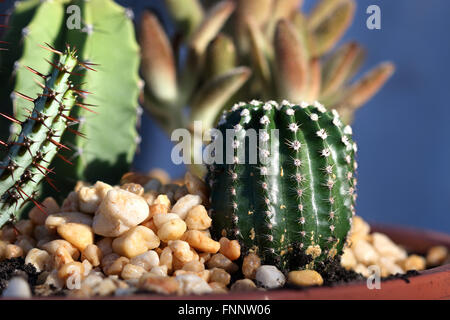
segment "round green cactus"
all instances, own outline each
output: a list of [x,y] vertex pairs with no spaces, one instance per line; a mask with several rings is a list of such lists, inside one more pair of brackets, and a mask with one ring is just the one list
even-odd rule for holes
[[[213,218],[213,235],[217,238],[224,236],[238,239],[245,252],[252,251],[257,253],[265,263],[273,264],[285,271],[301,267],[306,253],[312,263],[341,255],[355,210],[356,188],[355,172],[357,164],[354,159],[356,145],[351,138],[351,127],[342,124],[336,111],[328,111],[319,103],[294,105],[286,101],[281,103],[253,101],[249,104],[241,103],[236,105],[229,111],[225,112],[217,128],[225,140],[223,151],[224,159],[223,164],[215,163],[209,166],[208,178],[211,188],[211,214]],[[252,140],[251,130],[257,133],[257,138]]]

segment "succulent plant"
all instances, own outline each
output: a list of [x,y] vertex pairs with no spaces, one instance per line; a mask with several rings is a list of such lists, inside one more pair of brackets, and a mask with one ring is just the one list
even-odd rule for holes
[[355,42],[345,43],[340,48],[334,49],[352,21],[355,10],[355,0],[320,0],[309,15],[299,11],[302,0],[250,0],[204,1],[207,5],[202,7],[200,0],[165,0],[177,30],[172,37],[167,35],[154,14],[145,12],[140,26],[140,42],[143,53],[142,70],[146,84],[144,105],[169,134],[176,128],[183,127],[191,128],[194,120],[203,120],[203,129],[213,128],[224,107],[239,101],[248,101],[252,99],[269,100],[288,100],[294,102],[317,100],[329,108],[338,110],[344,123],[351,123],[354,112],[377,92],[394,71],[392,63],[383,63],[355,82],[350,82],[361,66],[365,55],[363,48]]
[[[320,102],[293,104],[285,101],[280,105],[272,101],[265,103],[254,101],[248,104],[238,103],[229,111],[225,112],[217,128],[223,138],[223,162],[210,164],[207,177],[211,187],[211,215],[213,219],[213,237],[218,238],[223,236],[238,239],[244,252],[253,251],[261,257],[264,263],[273,264],[285,271],[301,267],[301,253],[311,256],[312,262],[308,267],[313,268],[315,262],[339,256],[342,252],[351,224],[356,196],[355,159],[356,146],[351,137],[351,126],[343,124],[336,110],[328,111]],[[249,134],[253,129],[257,134],[257,139],[252,140]]]
[[[85,1],[81,0],[56,0],[52,1],[26,0],[16,2],[8,21],[9,27],[5,33],[3,40],[8,42],[9,49],[0,56],[0,80],[3,85],[0,91],[0,99],[4,113],[12,111],[15,117],[20,121],[24,120],[27,104],[9,95],[14,90],[33,97],[36,91],[35,83],[21,66],[29,66],[47,75],[51,66],[46,64],[45,59],[51,60],[53,53],[36,50],[39,44],[47,43],[56,48],[64,47],[65,42],[76,48],[81,61],[96,61],[95,72],[75,71],[80,76],[73,79],[74,83],[80,85],[79,95],[84,108],[76,108],[70,116],[74,119],[69,128],[79,131],[80,135],[64,134],[61,142],[72,150],[61,151],[71,162],[73,166],[67,166],[65,162],[56,158],[52,165],[59,174],[58,187],[63,195],[72,189],[77,180],[81,180],[94,182],[100,177],[107,182],[114,183],[128,170],[134,155],[139,139],[136,128],[139,110],[138,99],[140,88],[139,68],[140,58],[130,11],[110,0]],[[1,122],[2,136],[7,135],[9,126]],[[84,83],[88,83],[93,94],[83,89]],[[11,139],[18,133],[18,127],[14,127]],[[76,16],[76,8],[79,9],[80,16]]]
[[24,204],[32,201],[40,210],[45,210],[36,200],[39,184],[44,178],[53,186],[52,179],[47,175],[55,173],[53,169],[49,167],[50,163],[60,149],[68,149],[68,147],[61,143],[61,137],[66,129],[78,133],[69,127],[72,120],[70,113],[74,106],[84,107],[77,97],[78,90],[70,80],[77,66],[90,67],[78,61],[75,50],[68,47],[63,54],[49,46],[51,52],[59,55],[59,61],[54,63],[49,61],[53,71],[47,76],[29,67],[27,69],[44,80],[44,83],[36,81],[42,88],[42,93],[35,99],[31,98],[24,94],[17,92],[18,97],[22,98],[29,103],[33,103],[33,108],[29,110],[25,120],[21,121],[10,115],[0,113],[2,117],[16,124],[22,128],[14,141],[0,141],[1,146],[7,149],[7,155],[0,164],[0,227],[6,223],[17,219]]

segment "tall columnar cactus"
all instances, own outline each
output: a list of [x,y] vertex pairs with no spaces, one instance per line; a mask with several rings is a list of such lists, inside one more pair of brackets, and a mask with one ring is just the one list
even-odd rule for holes
[[[246,252],[254,251],[267,263],[274,264],[284,270],[301,267],[300,253],[310,255],[314,262],[341,255],[350,228],[356,196],[355,161],[356,144],[351,139],[351,127],[342,123],[336,110],[328,111],[320,103],[295,105],[285,101],[280,105],[272,101],[265,103],[253,100],[250,104],[240,103],[225,113],[217,128],[225,138],[227,130],[233,133],[232,141],[224,139],[223,164],[213,164],[209,166],[208,178],[211,188],[211,203],[214,237],[226,236],[238,239]],[[258,145],[253,144],[249,134],[251,128],[258,133]],[[251,155],[257,152],[256,162],[251,163]]]
[[[134,155],[139,139],[136,128],[138,122],[140,81],[138,74],[140,59],[132,21],[132,12],[110,0],[85,1],[81,0],[55,0],[51,1],[25,0],[16,3],[8,22],[9,26],[3,40],[9,42],[9,49],[0,56],[0,99],[4,104],[4,112],[13,112],[17,120],[24,121],[26,103],[10,96],[13,89],[33,97],[36,92],[36,85],[22,67],[27,65],[47,75],[51,67],[44,61],[52,59],[52,53],[36,50],[38,44],[47,43],[57,48],[63,47],[66,42],[76,48],[81,61],[95,61],[97,72],[74,71],[82,75],[72,80],[83,89],[85,83],[89,83],[90,94],[86,91],[81,93],[85,109],[75,109],[71,116],[80,120],[70,127],[81,132],[80,136],[66,135],[62,137],[63,144],[69,146],[71,150],[62,152],[74,165],[68,167],[65,162],[57,159],[52,164],[60,174],[58,185],[63,194],[71,190],[77,180],[94,181],[100,177],[111,183],[117,182],[123,173],[128,170]],[[8,134],[8,126],[1,122],[0,127],[2,136]]]
[[76,67],[81,65],[90,68],[77,60],[76,51],[68,47],[64,53],[55,50],[50,47],[51,52],[60,55],[59,62],[49,62],[53,69],[51,74],[45,75],[27,66],[27,70],[42,78],[44,83],[37,81],[42,88],[42,92],[35,100],[21,93],[15,93],[29,105],[33,105],[27,114],[25,120],[21,121],[12,116],[0,112],[1,116],[17,124],[22,129],[14,141],[0,141],[1,146],[7,149],[7,155],[0,165],[0,227],[7,222],[14,221],[18,216],[25,202],[34,202],[41,210],[45,210],[35,199],[39,184],[45,177],[51,185],[51,179],[46,176],[55,172],[48,166],[59,150],[68,147],[61,143],[61,138],[64,132],[73,120],[69,115],[75,105],[82,107],[85,106],[77,100],[77,96],[80,92],[72,83],[70,79]]

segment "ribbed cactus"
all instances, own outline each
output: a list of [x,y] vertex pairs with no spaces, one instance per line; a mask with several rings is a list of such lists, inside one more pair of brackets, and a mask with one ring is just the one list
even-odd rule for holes
[[[23,120],[27,104],[10,96],[13,90],[21,92],[33,98],[36,92],[36,85],[23,66],[29,66],[47,75],[51,67],[44,61],[52,59],[52,52],[39,52],[38,45],[46,42],[57,48],[63,47],[66,42],[76,48],[81,61],[95,61],[97,72],[74,71],[81,74],[72,80],[83,89],[85,83],[89,83],[89,91],[79,92],[85,108],[76,108],[71,116],[80,120],[70,127],[81,132],[81,136],[66,135],[62,137],[63,143],[72,149],[62,152],[74,165],[68,166],[58,158],[52,165],[59,174],[58,186],[64,195],[72,189],[77,180],[95,181],[100,178],[111,183],[116,183],[131,164],[139,139],[136,128],[138,121],[138,98],[140,89],[138,72],[140,63],[139,50],[135,37],[131,11],[119,5],[112,0],[96,0],[92,1],[76,0],[55,0],[51,1],[25,0],[16,3],[8,20],[8,27],[3,40],[9,42],[9,49],[0,56],[0,98],[3,104],[3,112],[13,112],[17,119]],[[2,123],[0,127],[2,137],[8,134],[8,127]]]
[[0,115],[18,125],[22,129],[14,141],[0,141],[1,145],[7,149],[7,155],[0,165],[0,227],[7,222],[13,221],[18,217],[21,207],[27,202],[33,202],[37,206],[44,210],[35,199],[39,183],[45,178],[52,183],[48,175],[55,172],[48,166],[59,150],[69,148],[61,143],[61,137],[73,119],[69,116],[73,106],[84,106],[77,99],[77,95],[80,91],[70,81],[75,67],[84,65],[77,60],[76,51],[67,47],[66,51],[62,53],[50,47],[51,52],[60,55],[59,62],[49,62],[53,69],[52,73],[47,76],[29,67],[28,71],[44,79],[44,83],[37,81],[42,88],[42,92],[35,100],[19,92],[15,93],[33,106],[26,115],[26,120],[20,121],[13,116],[0,113]]
[[[217,128],[225,138],[227,129],[234,131],[233,140],[224,142],[223,159],[234,160],[209,166],[208,178],[211,188],[211,203],[214,237],[226,236],[238,239],[246,252],[250,250],[255,251],[265,263],[274,264],[284,271],[301,267],[300,253],[311,255],[313,262],[340,255],[342,251],[351,223],[356,196],[355,191],[356,181],[355,177],[356,163],[354,159],[356,145],[351,138],[351,127],[343,125],[336,110],[328,111],[320,103],[295,105],[285,101],[280,105],[272,101],[265,103],[253,100],[250,104],[240,103],[225,113]],[[251,128],[257,131],[258,139],[257,149],[250,139],[245,138]],[[258,150],[256,163],[251,163],[252,150]],[[245,159],[239,156],[245,154]]]

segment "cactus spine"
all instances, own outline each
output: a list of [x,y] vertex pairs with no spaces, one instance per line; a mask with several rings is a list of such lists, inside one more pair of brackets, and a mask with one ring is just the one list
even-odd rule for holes
[[[254,251],[267,263],[276,265],[284,271],[302,267],[299,257],[300,252],[310,255],[314,262],[337,256],[341,253],[351,225],[351,220],[354,210],[356,180],[354,176],[356,165],[354,158],[356,147],[351,138],[351,128],[342,124],[337,111],[329,112],[320,103],[295,105],[285,101],[280,106],[275,102],[262,103],[255,100],[249,104],[241,103],[225,113],[217,128],[225,137],[227,128],[235,131],[235,141],[226,141],[224,151],[224,159],[234,158],[233,164],[214,164],[209,167],[208,179],[211,187],[211,203],[213,222],[213,233],[216,238],[223,236],[232,237],[239,240],[245,251]],[[247,163],[253,145],[246,143],[246,136],[249,129],[262,130],[258,134],[258,154],[256,163]],[[235,158],[241,152],[245,152],[246,159],[245,163]],[[233,147],[233,154],[229,157],[226,145],[231,143]],[[278,129],[278,139],[272,136],[271,129]],[[271,142],[275,148],[267,148]]]
[[[3,111],[10,113],[12,108],[16,118],[22,121],[26,104],[19,100],[9,98],[11,91],[15,90],[30,96],[35,95],[35,84],[26,72],[18,66],[29,66],[46,74],[50,71],[43,58],[50,59],[51,53],[35,51],[38,44],[47,43],[56,48],[64,47],[65,42],[76,48],[81,61],[95,61],[97,72],[80,72],[82,75],[72,80],[84,90],[84,83],[88,83],[93,95],[83,91],[81,101],[97,114],[92,114],[88,109],[76,108],[72,116],[81,120],[71,126],[90,139],[67,134],[62,137],[63,143],[71,148],[71,152],[62,151],[66,158],[70,158],[74,166],[68,166],[57,158],[52,165],[61,175],[57,185],[64,194],[72,190],[77,180],[82,180],[95,182],[100,176],[107,182],[116,183],[131,164],[139,139],[136,128],[138,122],[139,68],[140,58],[132,21],[132,12],[110,0],[85,1],[81,0],[58,0],[50,1],[26,0],[16,3],[9,20],[9,26],[3,40],[10,42],[9,50],[0,57],[0,82],[6,84],[0,91],[2,101],[11,102]],[[3,137],[8,133],[2,122],[0,129]],[[44,190],[48,195],[50,190]]]
[[24,203],[31,201],[43,210],[35,199],[38,185],[50,173],[54,171],[48,167],[58,150],[67,147],[61,144],[61,137],[73,119],[69,115],[73,106],[78,103],[76,95],[78,91],[69,80],[76,66],[81,65],[77,60],[76,51],[68,47],[63,54],[51,48],[50,51],[61,55],[57,63],[48,62],[55,67],[50,75],[46,76],[31,68],[27,69],[45,80],[45,84],[39,83],[43,90],[35,100],[21,93],[16,94],[29,103],[32,102],[34,106],[24,121],[20,121],[15,118],[1,113],[3,117],[9,119],[22,128],[14,142],[2,142],[2,145],[7,147],[8,153],[6,157],[0,164],[0,227],[7,222],[14,221]]

